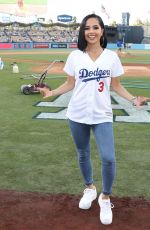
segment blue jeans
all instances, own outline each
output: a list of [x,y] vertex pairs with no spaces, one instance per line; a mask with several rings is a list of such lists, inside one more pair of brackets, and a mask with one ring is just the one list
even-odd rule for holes
[[91,159],[90,152],[90,132],[92,129],[96,142],[98,148],[99,156],[102,162],[102,168],[101,172],[102,176],[102,190],[103,194],[108,195],[112,194],[112,186],[114,181],[116,170],[115,150],[114,147],[114,139],[112,123],[110,122],[103,123],[90,125],[86,124],[79,123],[69,120],[69,123],[72,135],[76,146],[78,157],[79,164],[81,172],[83,176],[84,182],[87,185],[93,184],[93,172]]

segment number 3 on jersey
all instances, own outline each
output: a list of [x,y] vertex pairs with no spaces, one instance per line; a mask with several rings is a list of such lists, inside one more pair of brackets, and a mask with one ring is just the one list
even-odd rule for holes
[[99,82],[99,86],[98,91],[101,92],[104,90],[104,82]]

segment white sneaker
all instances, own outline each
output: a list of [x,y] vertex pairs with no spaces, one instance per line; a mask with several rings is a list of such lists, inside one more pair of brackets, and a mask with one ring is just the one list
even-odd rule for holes
[[110,199],[102,199],[102,194],[100,194],[98,201],[98,202],[100,206],[100,220],[102,224],[107,225],[111,224],[112,222],[113,217],[112,210],[111,210],[114,206],[111,204]]
[[82,209],[89,209],[91,207],[92,203],[97,197],[97,193],[96,189],[97,188],[93,189],[86,188],[83,193],[83,197],[81,199],[79,203],[79,208]]

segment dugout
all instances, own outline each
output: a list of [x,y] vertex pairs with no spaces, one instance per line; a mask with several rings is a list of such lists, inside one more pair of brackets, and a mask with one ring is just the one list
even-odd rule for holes
[[108,42],[109,43],[116,43],[116,42],[118,38],[118,34],[117,27],[111,26],[105,26],[106,34]]
[[108,39],[108,43],[115,43],[119,40],[123,42],[124,43],[130,43],[137,44],[141,44],[144,37],[144,28],[141,26],[129,26],[117,25],[116,27],[112,26],[105,26],[107,38]]
[[117,25],[118,39],[123,41],[123,43],[128,43],[141,44],[144,37],[144,30],[142,26],[127,26],[119,25],[118,27]]

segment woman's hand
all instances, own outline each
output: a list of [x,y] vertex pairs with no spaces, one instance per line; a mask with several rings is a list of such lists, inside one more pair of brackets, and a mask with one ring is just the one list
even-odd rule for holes
[[51,90],[47,87],[36,87],[36,89],[40,92],[44,99],[52,96],[56,96],[61,95],[70,91],[74,88],[75,84],[75,80],[74,77],[70,76],[68,76],[66,81],[61,85],[57,88],[53,90]]
[[132,104],[133,105],[138,107],[140,106],[147,105],[147,102],[150,102],[150,98],[148,97],[142,96],[144,95],[140,96],[134,96],[128,92],[124,86],[120,83],[120,78],[118,77],[114,77],[116,78],[112,78],[112,82],[111,82],[113,90],[119,95],[124,98],[131,102]]
[[52,93],[51,89],[50,91],[49,88],[45,87],[42,88],[38,87],[37,87],[37,89],[40,93],[44,99],[49,97],[53,96]]
[[136,106],[140,106],[147,105],[147,102],[150,102],[150,98],[142,96],[139,96],[135,97],[132,101],[133,105]]

